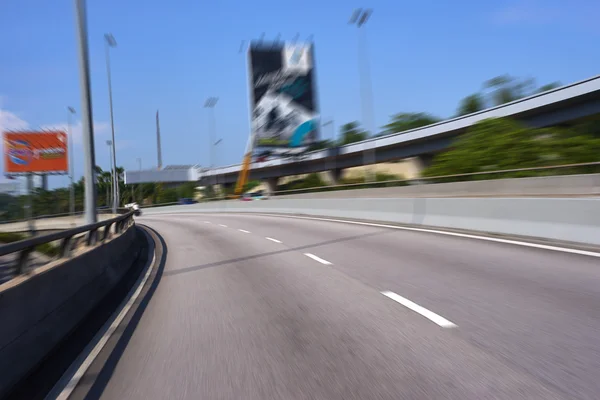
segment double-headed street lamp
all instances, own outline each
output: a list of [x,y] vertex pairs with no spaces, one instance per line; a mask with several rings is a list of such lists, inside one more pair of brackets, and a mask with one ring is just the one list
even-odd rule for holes
[[[364,26],[373,12],[371,9],[356,9],[352,15],[349,23],[358,27],[358,54],[359,72],[361,87],[362,113],[363,119],[366,129],[375,134],[374,117],[373,103],[367,49],[366,31]],[[371,140],[372,146],[370,153],[366,147],[363,152],[363,165],[375,164],[376,160],[375,147],[376,149],[376,140]],[[374,178],[371,168],[369,167],[365,177],[367,181]],[[365,146],[369,145],[368,141]]]
[[70,214],[74,216],[75,210],[74,185],[74,152],[72,135],[71,126],[71,116],[76,113],[75,109],[69,106],[67,109],[68,112],[67,117],[67,132],[69,143],[69,165],[70,187]]
[[110,60],[110,48],[116,47],[117,43],[113,35],[109,33],[104,35],[105,41],[106,66],[107,70],[110,114],[110,116],[112,139],[111,143],[112,145],[112,161],[111,165],[112,171],[113,201],[112,210],[115,215],[119,204],[119,194],[118,179],[116,165],[115,135],[113,109],[111,75]]

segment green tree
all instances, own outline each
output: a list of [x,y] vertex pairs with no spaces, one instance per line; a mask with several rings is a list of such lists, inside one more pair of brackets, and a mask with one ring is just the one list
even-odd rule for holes
[[542,93],[547,91],[552,90],[561,86],[560,82],[551,82],[553,83],[546,84],[540,87],[537,91],[538,93]]
[[[436,176],[544,166],[597,161],[600,150],[600,140],[590,135],[583,135],[572,129],[549,128],[541,129],[533,129],[513,120],[501,118],[482,121],[472,126],[467,133],[457,139],[450,150],[435,157],[432,166],[424,172],[424,176]],[[516,173],[502,176],[530,176],[549,173],[545,172]],[[470,179],[490,179],[491,175],[482,175]]]
[[309,147],[308,151],[313,151],[326,149],[332,147],[333,147],[334,143],[330,140],[320,140],[322,141],[317,141],[311,144]]
[[474,113],[481,111],[485,109],[485,101],[483,97],[480,93],[476,93],[466,97],[462,99],[459,105],[457,115],[460,116],[466,115]]
[[492,78],[483,84],[484,90],[492,90],[488,95],[490,106],[496,106],[508,103],[530,95],[535,92],[535,83],[533,79],[521,79],[515,78],[509,75],[503,75]]
[[341,137],[339,145],[343,145],[350,144],[364,140],[368,137],[368,133],[360,128],[360,124],[354,120],[353,122],[347,123],[341,126],[340,131],[340,135]]
[[420,112],[418,113],[398,113],[392,116],[391,122],[383,127],[386,133],[397,133],[430,125],[439,122],[441,119],[426,113]]

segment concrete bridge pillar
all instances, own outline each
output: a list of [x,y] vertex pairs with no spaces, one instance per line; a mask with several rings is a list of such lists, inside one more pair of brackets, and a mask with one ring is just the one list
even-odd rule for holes
[[425,169],[431,166],[433,162],[434,154],[424,154],[417,157],[419,163],[421,168]]
[[343,168],[336,168],[335,169],[329,170],[324,172],[320,174],[322,180],[329,185],[335,185],[339,184],[342,177]]
[[264,185],[265,184],[267,191],[268,194],[270,195],[277,191],[279,178],[277,177],[271,177],[273,178],[268,178],[263,180]]

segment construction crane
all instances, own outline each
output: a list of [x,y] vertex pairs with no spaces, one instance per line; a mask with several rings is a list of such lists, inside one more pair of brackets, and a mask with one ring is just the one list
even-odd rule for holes
[[254,148],[254,133],[251,134],[247,143],[246,150],[242,163],[242,165],[235,189],[234,194],[229,197],[236,199],[240,197],[248,181],[252,159],[253,152]]

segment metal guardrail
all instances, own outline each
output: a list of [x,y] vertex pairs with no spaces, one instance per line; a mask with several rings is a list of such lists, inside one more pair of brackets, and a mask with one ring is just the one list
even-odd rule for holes
[[[71,251],[74,247],[74,237],[78,235],[85,234],[85,246],[90,247],[103,242],[111,237],[113,233],[117,234],[122,232],[134,223],[133,216],[135,212],[131,211],[127,213],[111,219],[50,234],[30,238],[6,244],[0,245],[0,256],[4,256],[9,254],[18,253],[16,269],[16,275],[20,275],[24,273],[30,256],[37,246],[57,241],[61,241],[58,259],[66,258],[70,258]],[[114,232],[110,231],[114,225]]]
[[[81,216],[85,215],[83,211],[78,211],[73,214],[69,213],[48,214],[35,216],[30,219],[34,220],[49,219],[54,218],[69,217],[73,216],[74,217]],[[26,222],[29,220],[22,218],[24,219],[19,219],[0,221],[0,225],[5,224],[15,223],[22,222]],[[98,214],[112,214],[112,208],[99,208],[97,210]],[[124,208],[119,208],[118,211],[120,213],[125,213],[129,211],[128,209]]]

